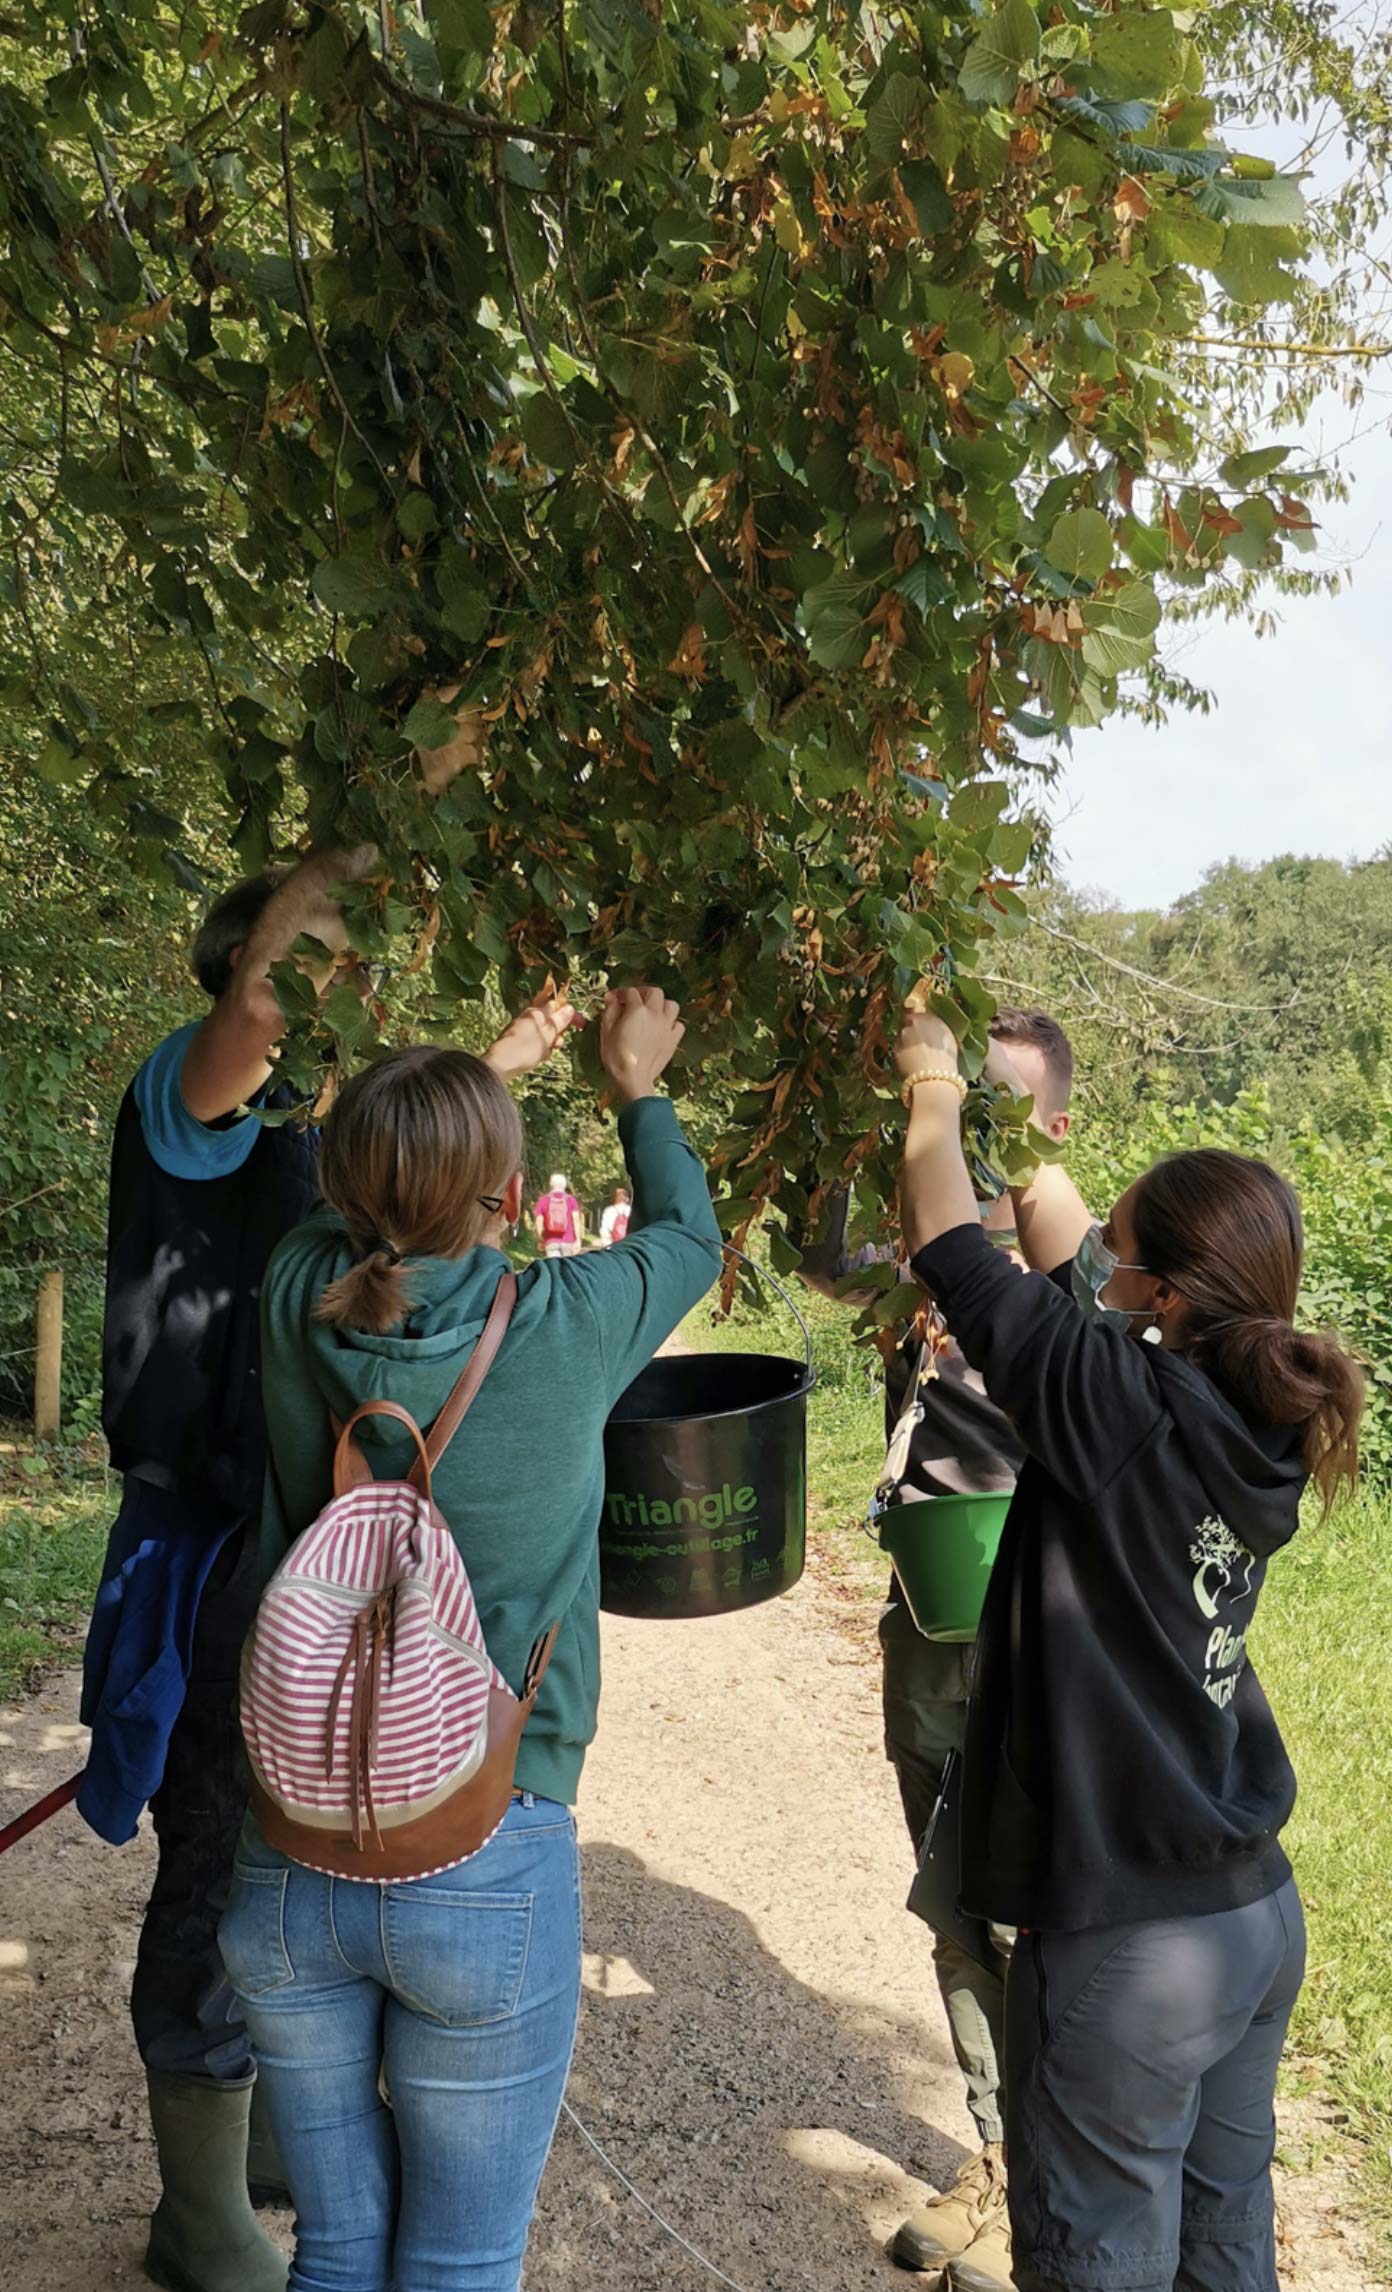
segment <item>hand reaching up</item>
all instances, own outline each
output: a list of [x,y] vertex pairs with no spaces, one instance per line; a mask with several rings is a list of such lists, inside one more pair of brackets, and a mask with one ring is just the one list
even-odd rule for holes
[[484,1061],[505,1080],[537,1069],[551,1056],[578,1017],[566,993],[548,988],[512,1021],[487,1052]]
[[674,1056],[685,1032],[677,1003],[666,998],[660,989],[635,987],[611,991],[606,1000],[601,1029],[601,1058],[623,1104],[653,1095],[658,1081]]

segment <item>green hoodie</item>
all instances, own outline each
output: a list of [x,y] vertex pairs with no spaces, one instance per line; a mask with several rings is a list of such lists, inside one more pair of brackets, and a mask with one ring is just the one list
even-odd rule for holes
[[[614,1402],[718,1276],[721,1243],[703,1171],[666,1099],[648,1097],[625,1109],[618,1126],[635,1197],[629,1238],[607,1251],[535,1264],[520,1274],[518,1304],[498,1357],[434,1476],[434,1495],[465,1559],[491,1658],[516,1689],[535,1638],[559,1620],[557,1647],[524,1736],[516,1772],[517,1786],[563,1803],[573,1803],[599,1700],[598,1529],[604,1488],[603,1430]],[[270,1446],[261,1541],[267,1575],[331,1497],[331,1423],[367,1399],[393,1399],[428,1430],[468,1360],[508,1260],[483,1246],[458,1259],[410,1260],[410,1319],[391,1335],[371,1335],[315,1323],[312,1311],[325,1286],[353,1262],[343,1221],[326,1207],[285,1238],[270,1260],[262,1296],[262,1381]],[[388,1419],[366,1419],[357,1434],[378,1477],[403,1477],[415,1452]]]

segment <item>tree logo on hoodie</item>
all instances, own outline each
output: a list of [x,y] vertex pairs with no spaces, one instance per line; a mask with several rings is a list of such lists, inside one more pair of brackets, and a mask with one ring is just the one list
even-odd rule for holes
[[1214,1625],[1205,1650],[1204,1693],[1222,1709],[1231,1702],[1245,1662],[1246,1634],[1219,1623],[1218,1599],[1225,1593],[1237,1598],[1251,1591],[1251,1573],[1256,1557],[1221,1519],[1211,1515],[1197,1527],[1189,1555],[1195,1564],[1194,1597],[1204,1619]]

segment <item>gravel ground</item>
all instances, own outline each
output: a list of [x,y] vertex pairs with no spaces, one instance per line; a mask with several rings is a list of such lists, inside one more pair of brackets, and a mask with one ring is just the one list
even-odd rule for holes
[[[579,1808],[586,1876],[586,1993],[570,2103],[614,2162],[744,2292],[832,2292],[909,2282],[884,2257],[885,2238],[926,2187],[950,2177],[971,2136],[932,1981],[926,1936],[901,1910],[910,1871],[896,1792],[880,1750],[873,1634],[863,1610],[850,1620],[807,1579],[793,1596],[735,1618],[675,1626],[605,1619],[605,1705]],[[69,1810],[0,1861],[0,1985],[6,2094],[0,2161],[8,2239],[0,2249],[2,2292],[109,2292],[141,2284],[142,2228],[154,2195],[153,2159],[124,1999],[152,1854],[148,1834],[118,1853],[97,1843]],[[565,2119],[545,2181],[528,2269],[528,2292],[697,2292],[714,2281],[662,2233]],[[1376,2281],[1348,2219],[1346,2175],[1328,2166],[1282,2184],[1284,2284],[1293,2292],[1363,2292]],[[0,1820],[81,1764],[74,1676],[0,1717]]]

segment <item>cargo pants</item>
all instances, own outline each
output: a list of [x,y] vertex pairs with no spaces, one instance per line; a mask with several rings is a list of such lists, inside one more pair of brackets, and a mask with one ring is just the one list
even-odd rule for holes
[[[917,1857],[938,1796],[947,1755],[962,1748],[965,1732],[969,1667],[974,1648],[930,1642],[918,1632],[896,1581],[880,1619],[886,1754],[894,1765],[910,1837]],[[945,1936],[933,1935],[934,1965],[956,2057],[966,2082],[968,2106],[984,2143],[1000,2144],[1005,2136],[1003,2089],[1005,1982],[1015,1935],[1010,1929],[994,1927],[991,1936],[998,1949],[998,1971],[987,1971]]]

